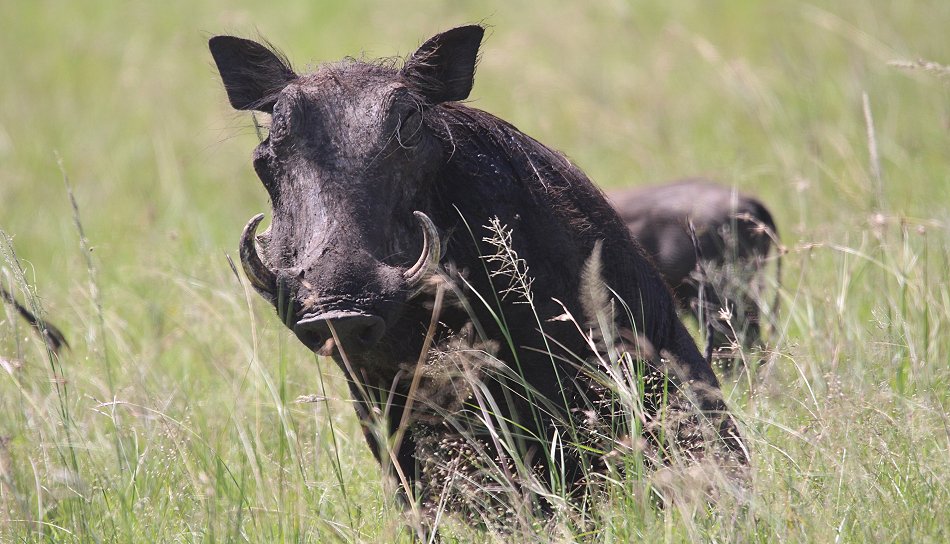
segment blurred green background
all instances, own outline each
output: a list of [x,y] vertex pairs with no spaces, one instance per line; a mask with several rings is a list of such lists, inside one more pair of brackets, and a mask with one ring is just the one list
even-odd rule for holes
[[[771,336],[776,355],[762,382],[731,384],[730,401],[747,420],[763,494],[773,499],[747,537],[830,540],[837,533],[858,540],[885,535],[887,522],[901,528],[900,537],[946,534],[947,505],[946,424],[948,370],[947,222],[950,218],[950,70],[916,63],[920,59],[950,65],[950,2],[660,0],[521,3],[453,0],[444,2],[196,1],[145,2],[6,0],[0,7],[0,220],[45,311],[66,333],[74,348],[52,366],[25,329],[6,318],[0,327],[0,355],[23,366],[0,377],[0,436],[11,439],[0,455],[9,464],[0,533],[23,539],[38,535],[15,518],[44,518],[85,538],[136,539],[170,507],[175,513],[144,539],[168,540],[185,533],[213,541],[255,519],[247,540],[338,538],[369,541],[399,523],[397,509],[383,510],[383,527],[352,514],[382,502],[379,476],[363,445],[333,364],[318,367],[258,298],[246,296],[227,263],[247,218],[268,208],[265,192],[252,171],[249,154],[257,141],[250,115],[231,111],[205,43],[219,32],[267,39],[286,52],[298,70],[343,57],[404,56],[437,31],[475,21],[490,26],[470,101],[567,154],[605,189],[703,174],[759,196],[771,207],[788,248],[781,329]],[[322,456],[333,422],[361,502],[335,501],[337,490],[315,495],[314,487],[345,488]],[[76,504],[44,482],[65,468],[87,485]],[[290,401],[317,390],[323,368],[333,400],[324,411]],[[912,453],[923,456],[890,487],[875,463],[894,463]],[[68,176],[91,252],[89,272],[63,175]],[[157,410],[203,441],[197,444],[147,420]],[[843,422],[877,421],[874,409],[884,406],[883,425],[835,434]],[[881,176],[872,167],[863,95],[867,96]],[[800,438],[817,426],[834,435],[825,447]],[[140,406],[131,413],[99,404],[114,398]],[[933,509],[924,526],[912,516],[920,507]],[[855,461],[839,459],[848,449],[860,451]],[[837,386],[851,403],[834,402]]]

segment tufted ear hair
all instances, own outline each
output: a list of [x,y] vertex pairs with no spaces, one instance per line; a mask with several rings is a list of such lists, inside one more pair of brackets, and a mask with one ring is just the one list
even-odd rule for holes
[[276,94],[297,77],[283,56],[266,46],[251,40],[225,35],[212,37],[209,41],[209,47],[225,87],[232,107],[239,110],[254,110],[271,113],[273,109]]
[[458,101],[467,98],[472,88],[479,47],[484,33],[484,28],[478,25],[469,25],[452,29],[434,36],[421,45],[417,51],[410,56],[402,70],[403,76],[420,91],[433,105],[449,101]]

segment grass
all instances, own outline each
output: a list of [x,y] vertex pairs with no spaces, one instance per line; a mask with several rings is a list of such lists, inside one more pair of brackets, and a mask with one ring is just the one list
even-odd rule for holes
[[[748,503],[659,509],[642,500],[633,481],[615,488],[585,527],[560,525],[554,535],[526,535],[524,540],[592,540],[608,542],[643,540],[943,542],[949,539],[950,347],[948,138],[950,48],[943,37],[950,15],[947,2],[874,3],[845,0],[824,3],[639,1],[587,5],[559,1],[539,6],[459,2],[432,7],[413,0],[397,5],[364,1],[345,3],[287,2],[265,10],[252,2],[204,3],[0,2],[0,19],[8,22],[0,39],[0,217],[3,281],[63,329],[73,347],[58,360],[4,307],[0,323],[0,542],[187,541],[412,541],[392,489],[365,447],[339,370],[305,351],[260,299],[235,278],[227,262],[247,218],[266,208],[266,197],[249,164],[256,138],[250,118],[230,111],[206,50],[206,37],[220,31],[269,37],[299,66],[349,55],[403,55],[439,29],[475,20],[490,23],[472,101],[567,154],[605,188],[706,174],[758,195],[771,207],[786,245],[782,305],[769,362],[756,373],[726,380],[727,396],[751,445],[753,470]],[[492,541],[492,535],[454,526],[459,541]]]

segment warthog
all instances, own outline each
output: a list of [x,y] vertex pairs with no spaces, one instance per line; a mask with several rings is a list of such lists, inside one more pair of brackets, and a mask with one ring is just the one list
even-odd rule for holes
[[10,304],[42,337],[44,341],[53,353],[57,353],[64,347],[69,347],[64,336],[59,329],[47,321],[39,318],[17,301],[13,295],[4,288],[0,286],[0,299]]
[[[567,315],[586,316],[583,271],[599,268],[603,275],[588,273],[587,286],[605,284],[631,305],[629,314],[615,304],[612,320],[619,329],[636,331],[657,355],[636,367],[651,376],[644,426],[657,422],[662,396],[689,398],[700,407],[694,420],[713,430],[694,451],[716,445],[743,464],[745,459],[738,431],[724,404],[717,379],[679,319],[669,292],[600,191],[566,158],[489,113],[458,103],[470,94],[483,27],[462,26],[431,37],[403,62],[346,60],[320,66],[313,74],[297,75],[282,56],[256,42],[232,36],[215,36],[209,45],[233,108],[272,114],[268,136],[253,152],[253,165],[271,200],[271,227],[256,236],[262,214],[250,219],[240,240],[240,258],[250,284],[275,307],[280,318],[310,350],[333,357],[345,374],[372,452],[427,509],[438,505],[440,494],[449,508],[476,509],[489,503],[490,485],[468,494],[463,487],[479,480],[488,464],[519,456],[540,481],[578,490],[592,464],[593,447],[581,447],[570,431],[590,428],[591,417],[610,418],[610,385],[591,378],[598,366],[591,345]],[[468,385],[439,370],[438,363],[456,357]],[[493,421],[495,429],[460,430],[461,421],[482,424]],[[513,435],[509,448],[498,448],[507,428]],[[446,291],[457,297],[454,304],[438,304]],[[682,424],[683,441],[697,440]],[[585,265],[599,254],[603,266]],[[387,415],[380,437],[378,413]],[[631,443],[618,429],[617,443]],[[460,498],[444,499],[455,490]]]
[[[733,348],[739,344],[747,349],[757,346],[761,341],[760,320],[763,291],[763,267],[772,248],[778,246],[778,230],[768,209],[757,199],[703,179],[687,179],[665,185],[638,187],[610,193],[609,198],[634,237],[648,254],[684,309],[693,312],[699,320],[708,322],[713,330],[709,345],[719,357],[730,358],[735,354]],[[777,255],[776,283],[780,275],[781,258]]]

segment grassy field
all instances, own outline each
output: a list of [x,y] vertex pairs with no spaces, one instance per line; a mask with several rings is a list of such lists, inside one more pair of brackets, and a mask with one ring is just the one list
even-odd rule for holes
[[[269,205],[248,159],[256,138],[250,117],[230,110],[205,43],[216,32],[266,37],[286,51],[298,68],[344,57],[405,55],[438,30],[469,22],[491,24],[471,101],[567,154],[605,188],[705,174],[758,195],[773,209],[786,248],[781,312],[771,333],[769,361],[754,374],[728,379],[724,388],[751,447],[753,470],[747,503],[660,509],[620,497],[600,507],[593,527],[517,536],[525,541],[947,542],[950,538],[950,230],[950,68],[950,1],[839,2],[638,0],[586,3],[559,1],[514,8],[510,2],[311,2],[126,2],[0,1],[0,282],[42,309],[67,334],[72,349],[55,359],[6,306],[0,320],[0,542],[410,542],[400,509],[363,441],[337,366],[306,351],[260,299],[237,281],[228,264],[245,221]],[[449,541],[505,541],[500,537],[450,526]],[[295,402],[306,394],[328,398],[320,402]]]

